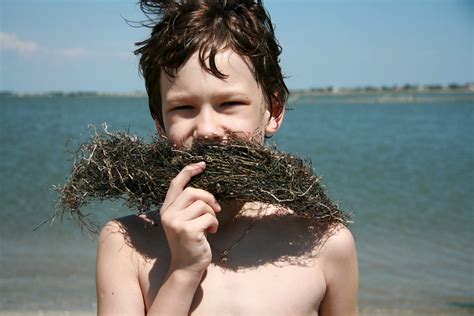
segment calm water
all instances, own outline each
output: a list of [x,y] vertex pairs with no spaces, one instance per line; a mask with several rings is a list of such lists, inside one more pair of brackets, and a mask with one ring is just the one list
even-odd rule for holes
[[[310,158],[317,173],[321,174],[332,198],[340,203],[343,209],[354,212],[353,231],[357,242],[361,277],[360,306],[363,315],[402,314],[410,311],[415,315],[472,315],[474,311],[474,206],[473,188],[474,164],[474,97],[453,98],[442,101],[433,96],[429,102],[368,104],[364,101],[338,102],[337,98],[322,98],[318,100],[301,100],[288,112],[281,133],[272,139],[280,149]],[[61,309],[91,311],[95,309],[94,261],[96,239],[81,234],[74,224],[67,221],[31,231],[53,212],[55,195],[51,190],[51,185],[64,183],[70,168],[68,149],[73,149],[78,142],[89,135],[88,124],[107,122],[111,130],[127,129],[145,138],[153,134],[153,124],[149,116],[145,98],[26,98],[2,97],[1,102],[0,166],[1,176],[0,251],[0,309],[40,310]],[[99,222],[128,212],[119,211],[119,205],[97,205],[90,208]]]

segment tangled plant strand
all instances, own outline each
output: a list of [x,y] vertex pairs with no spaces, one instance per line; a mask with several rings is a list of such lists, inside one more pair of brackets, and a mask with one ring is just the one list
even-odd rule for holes
[[198,143],[188,150],[178,149],[164,137],[156,135],[150,144],[124,132],[111,133],[106,130],[101,134],[95,133],[91,139],[81,144],[76,152],[71,174],[66,184],[59,188],[59,201],[56,216],[71,214],[80,225],[92,232],[97,232],[97,225],[81,212],[81,208],[94,200],[109,200],[124,199],[128,207],[139,213],[159,209],[165,198],[170,182],[185,165],[201,161],[207,162],[205,171],[192,179],[188,185],[211,192],[218,201],[234,200],[260,202],[271,204],[293,211],[295,215],[314,219],[323,230],[336,223],[347,225],[348,217],[338,206],[329,199],[319,177],[314,173],[310,162],[286,153],[281,152],[270,146],[264,146],[235,137],[229,137],[225,142],[207,143]]

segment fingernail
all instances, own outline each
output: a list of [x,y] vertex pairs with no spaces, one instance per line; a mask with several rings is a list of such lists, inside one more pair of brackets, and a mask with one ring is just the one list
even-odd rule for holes
[[196,165],[201,168],[205,168],[206,164],[204,161],[200,161],[202,162],[198,162]]

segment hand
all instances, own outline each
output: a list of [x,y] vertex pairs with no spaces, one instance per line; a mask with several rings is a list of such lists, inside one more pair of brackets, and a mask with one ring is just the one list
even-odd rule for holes
[[215,233],[218,228],[218,222],[216,216],[216,212],[220,212],[221,208],[212,194],[204,190],[188,187],[186,187],[192,177],[202,173],[205,168],[205,163],[201,162],[184,167],[180,173],[172,180],[162,207],[160,211],[161,223],[163,227],[167,238],[171,253],[171,258],[170,271],[183,270],[195,273],[203,273],[211,262],[212,258],[212,254],[210,246],[206,238],[206,232]]

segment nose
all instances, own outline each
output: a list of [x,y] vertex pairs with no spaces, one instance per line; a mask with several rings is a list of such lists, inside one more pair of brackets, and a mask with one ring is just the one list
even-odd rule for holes
[[198,114],[195,118],[195,127],[193,135],[193,138],[206,141],[207,140],[217,140],[223,138],[224,134],[224,130],[219,119],[219,114],[211,107],[202,107]]

